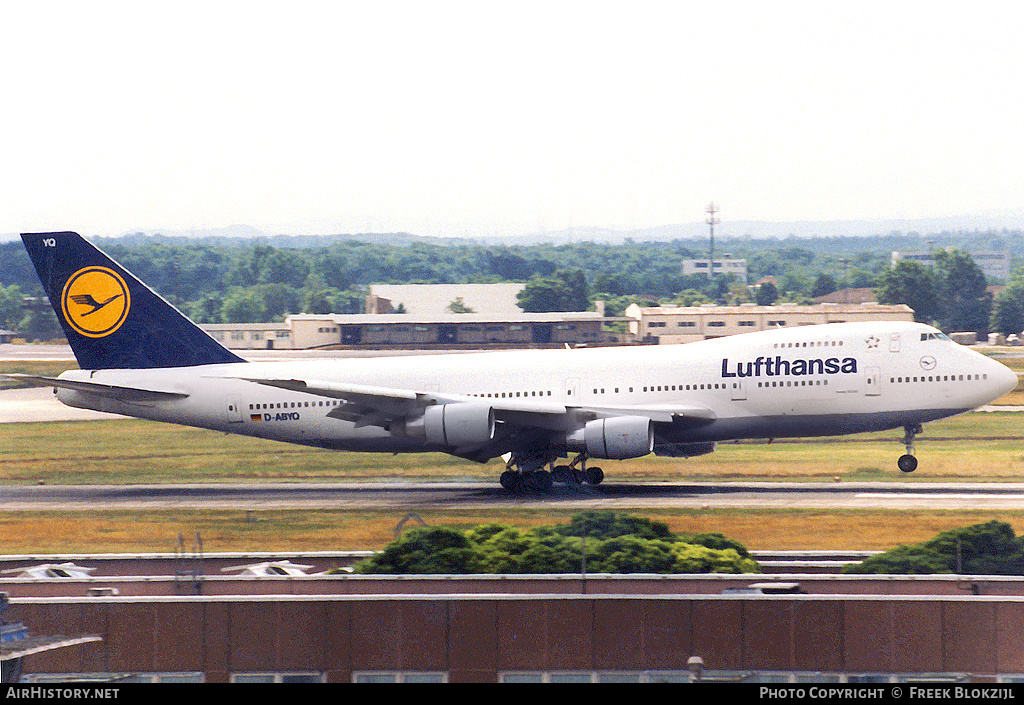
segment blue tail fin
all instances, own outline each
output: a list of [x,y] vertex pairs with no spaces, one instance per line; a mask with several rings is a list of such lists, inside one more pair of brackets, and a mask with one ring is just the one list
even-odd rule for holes
[[100,250],[75,232],[25,234],[21,236],[81,369],[134,369],[180,367],[244,361],[203,331],[179,311]]

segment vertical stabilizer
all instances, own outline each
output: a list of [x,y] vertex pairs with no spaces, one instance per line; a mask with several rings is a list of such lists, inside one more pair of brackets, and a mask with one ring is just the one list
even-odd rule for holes
[[74,232],[22,234],[22,239],[81,369],[135,369],[181,367],[210,364],[244,362],[99,249]]

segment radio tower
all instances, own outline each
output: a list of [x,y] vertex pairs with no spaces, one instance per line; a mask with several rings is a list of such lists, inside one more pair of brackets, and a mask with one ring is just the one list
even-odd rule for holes
[[713,202],[709,204],[706,210],[708,214],[707,223],[709,226],[710,243],[709,254],[709,278],[712,283],[714,279],[714,225],[720,221],[716,216],[718,209]]

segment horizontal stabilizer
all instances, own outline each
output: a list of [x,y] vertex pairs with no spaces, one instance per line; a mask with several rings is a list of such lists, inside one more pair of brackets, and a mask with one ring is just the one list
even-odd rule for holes
[[33,386],[54,387],[88,393],[128,402],[143,402],[166,401],[185,398],[190,396],[186,393],[128,387],[91,382],[22,374],[2,374],[0,378],[9,379],[29,384]]

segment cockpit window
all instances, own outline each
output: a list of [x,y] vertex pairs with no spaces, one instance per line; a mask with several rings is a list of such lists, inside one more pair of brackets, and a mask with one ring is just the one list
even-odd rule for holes
[[920,341],[933,340],[951,340],[946,334],[939,332],[937,333],[921,333]]

